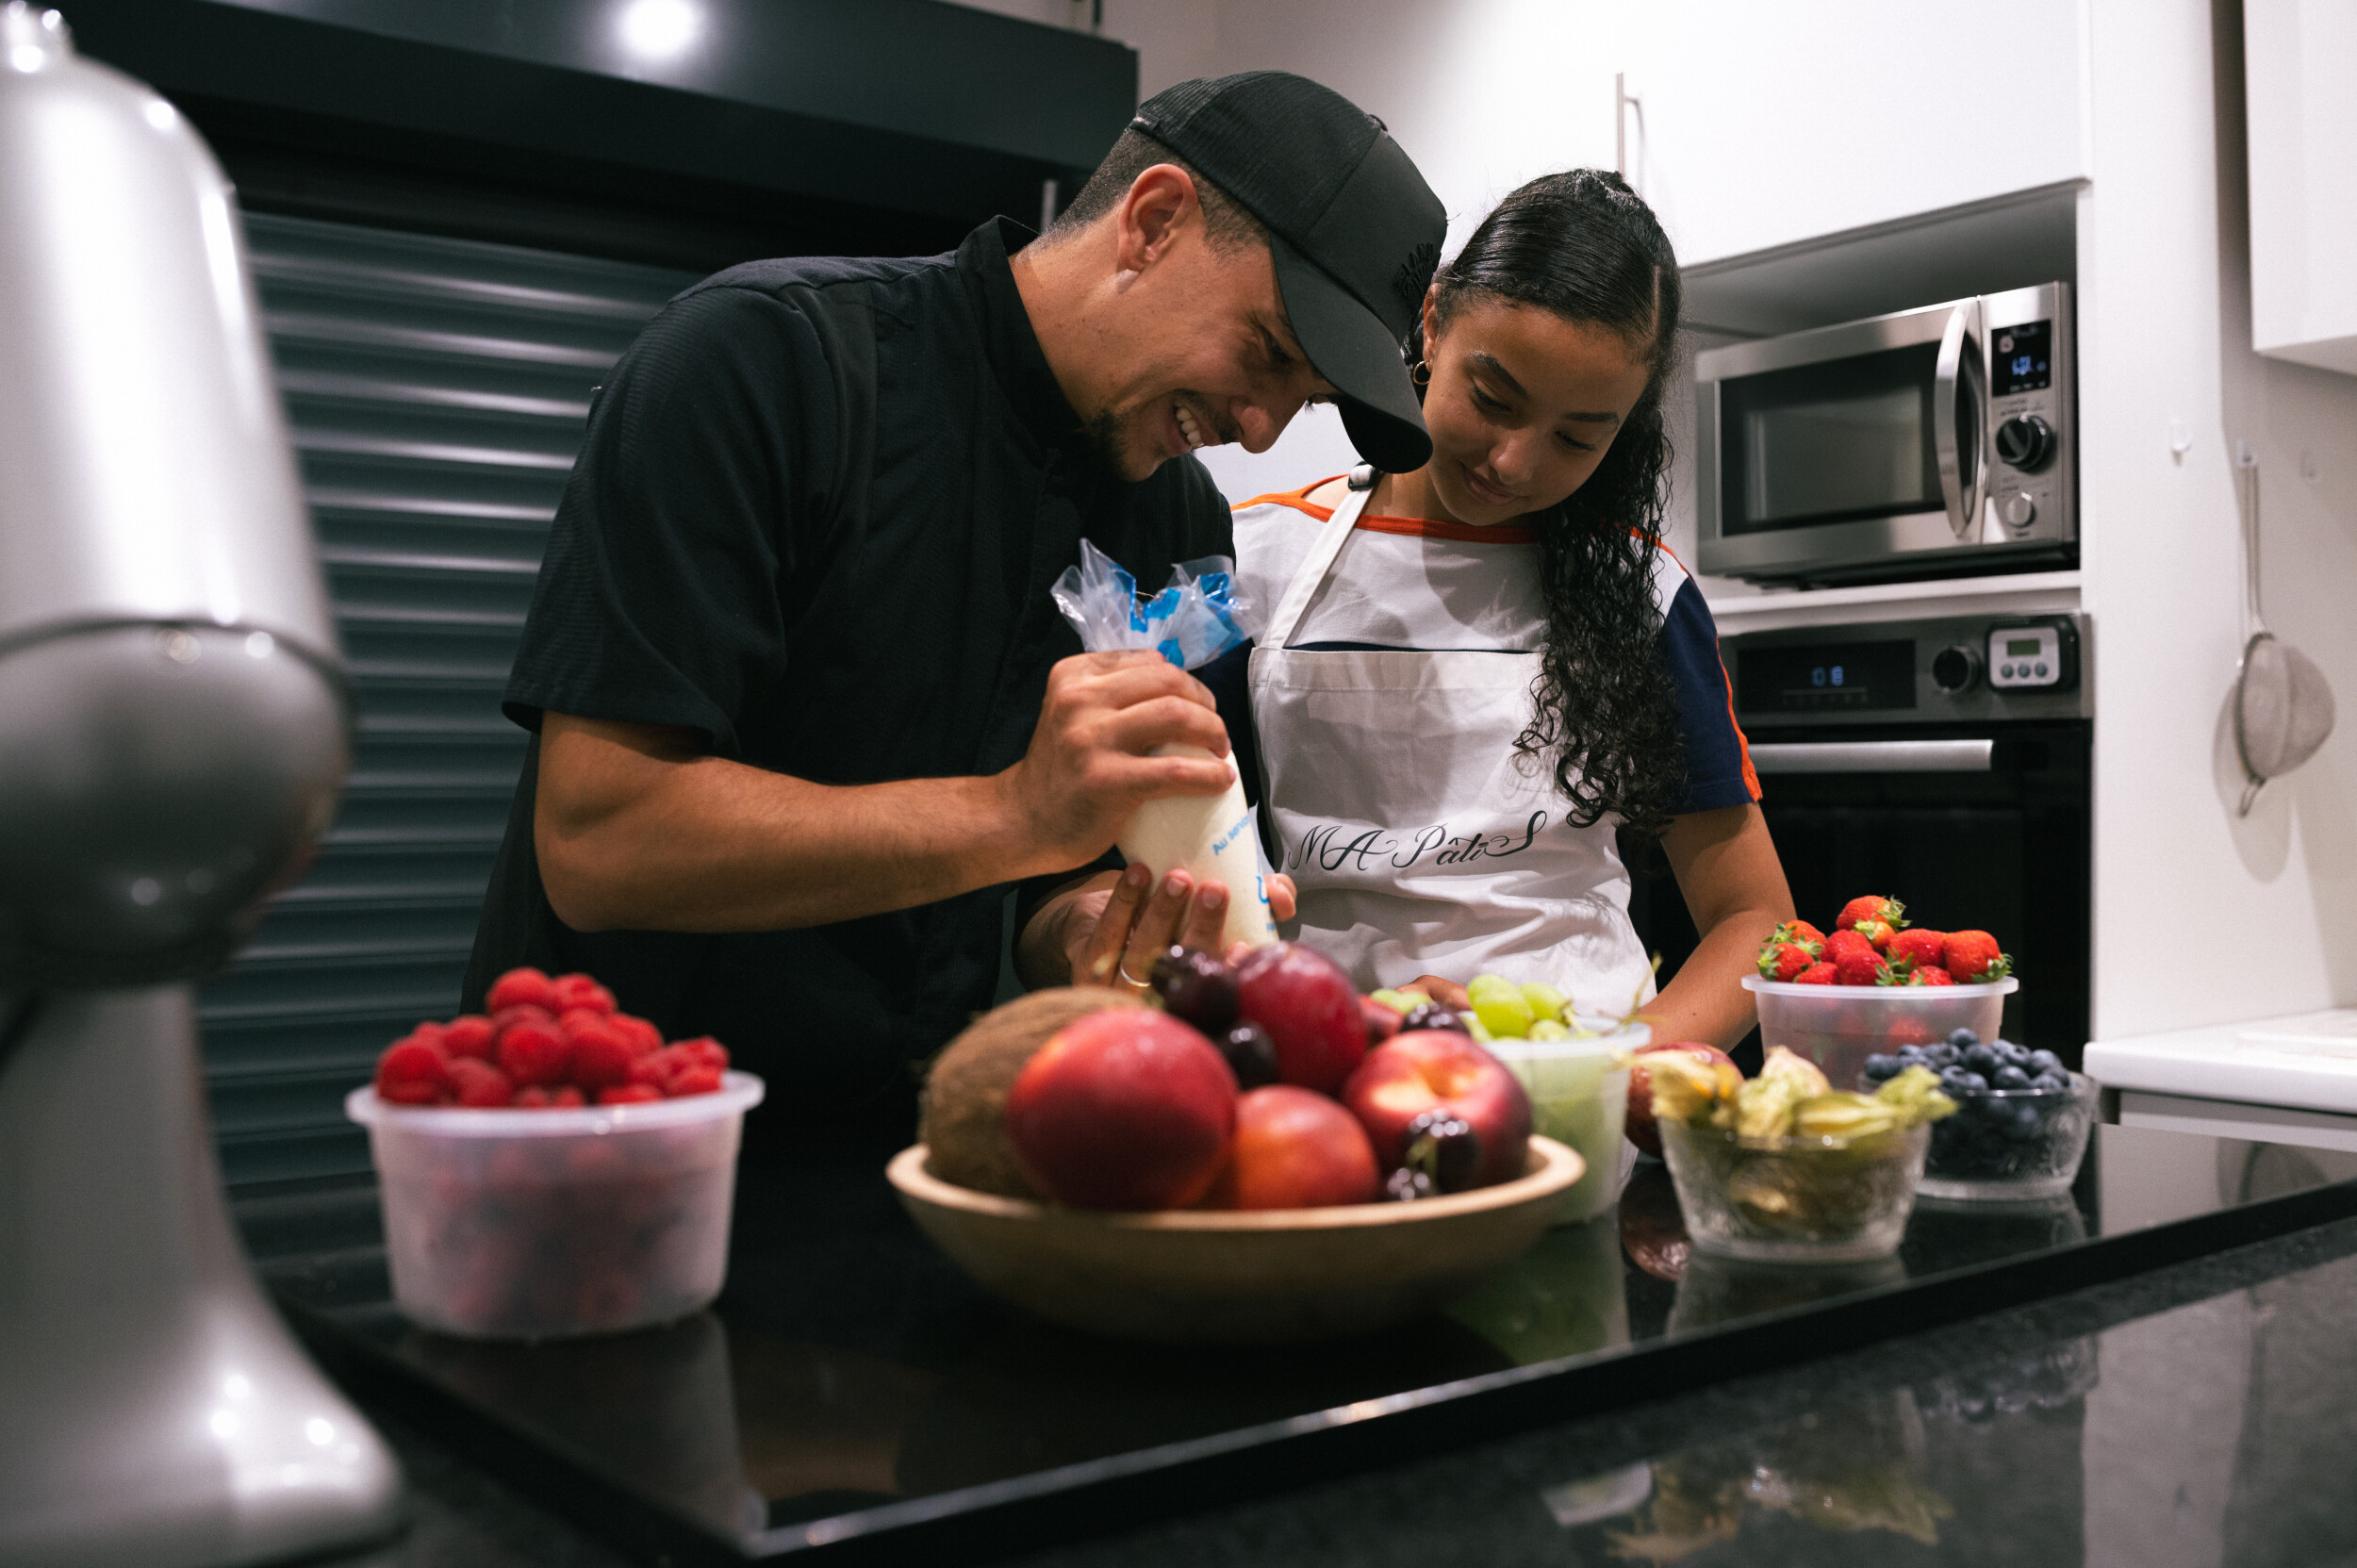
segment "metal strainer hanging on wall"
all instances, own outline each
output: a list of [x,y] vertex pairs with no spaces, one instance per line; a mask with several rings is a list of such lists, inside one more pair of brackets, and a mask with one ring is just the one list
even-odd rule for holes
[[2332,733],[2335,719],[2334,698],[2323,673],[2313,661],[2265,628],[2260,602],[2260,489],[2256,458],[2247,441],[2236,441],[2236,474],[2241,491],[2246,608],[2250,630],[2233,695],[2235,745],[2247,778],[2236,813],[2247,817],[2265,784],[2296,769],[2311,758]]

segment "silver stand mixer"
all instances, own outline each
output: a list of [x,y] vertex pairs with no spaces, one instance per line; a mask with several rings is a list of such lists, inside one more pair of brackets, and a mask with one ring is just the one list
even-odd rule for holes
[[349,762],[350,696],[268,359],[232,191],[207,149],[169,103],[138,82],[77,57],[58,13],[0,5],[0,1566],[187,1568],[291,1558],[386,1537],[401,1521],[400,1472],[374,1431],[303,1356],[255,1282],[227,1220],[200,1081],[190,984],[227,961],[274,890],[300,875],[330,817]]

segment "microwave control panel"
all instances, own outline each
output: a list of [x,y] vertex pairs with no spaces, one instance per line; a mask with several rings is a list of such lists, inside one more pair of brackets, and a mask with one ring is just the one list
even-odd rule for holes
[[1989,466],[1982,538],[1991,541],[2040,537],[2055,532],[2076,534],[2069,525],[2075,492],[2069,323],[2061,288],[1991,296],[1992,315],[1987,326]]

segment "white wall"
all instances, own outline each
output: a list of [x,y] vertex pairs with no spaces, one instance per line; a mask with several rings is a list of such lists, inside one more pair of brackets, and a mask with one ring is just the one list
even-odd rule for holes
[[[2227,179],[2220,182],[2212,8],[2202,0],[2090,0],[2093,187],[2082,205],[2080,311],[2085,602],[2094,618],[2097,719],[2095,1035],[2104,1038],[2357,1002],[2357,707],[2309,767],[2268,789],[2248,821],[2233,813],[2240,784],[2225,707],[2241,644],[2236,501],[2229,455],[2235,437],[2249,438],[2262,459],[2267,619],[2278,632],[2318,660],[2346,703],[2357,704],[2357,619],[2347,615],[2357,555],[2357,381],[2252,355],[2235,121],[2227,117]],[[2182,458],[2169,451],[2172,422],[2192,438]]]

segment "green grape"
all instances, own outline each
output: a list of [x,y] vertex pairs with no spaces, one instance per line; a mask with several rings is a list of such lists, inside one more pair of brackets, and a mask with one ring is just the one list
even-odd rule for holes
[[1540,1017],[1529,1026],[1525,1037],[1531,1040],[1567,1040],[1573,1038],[1572,1030],[1558,1018],[1550,1017]]
[[1518,988],[1539,1020],[1561,1019],[1570,1000],[1560,990],[1542,982],[1525,982]]
[[1534,1022],[1533,1010],[1518,992],[1507,995],[1493,995],[1485,999],[1475,999],[1474,1010],[1475,1015],[1495,1037],[1524,1037]]

